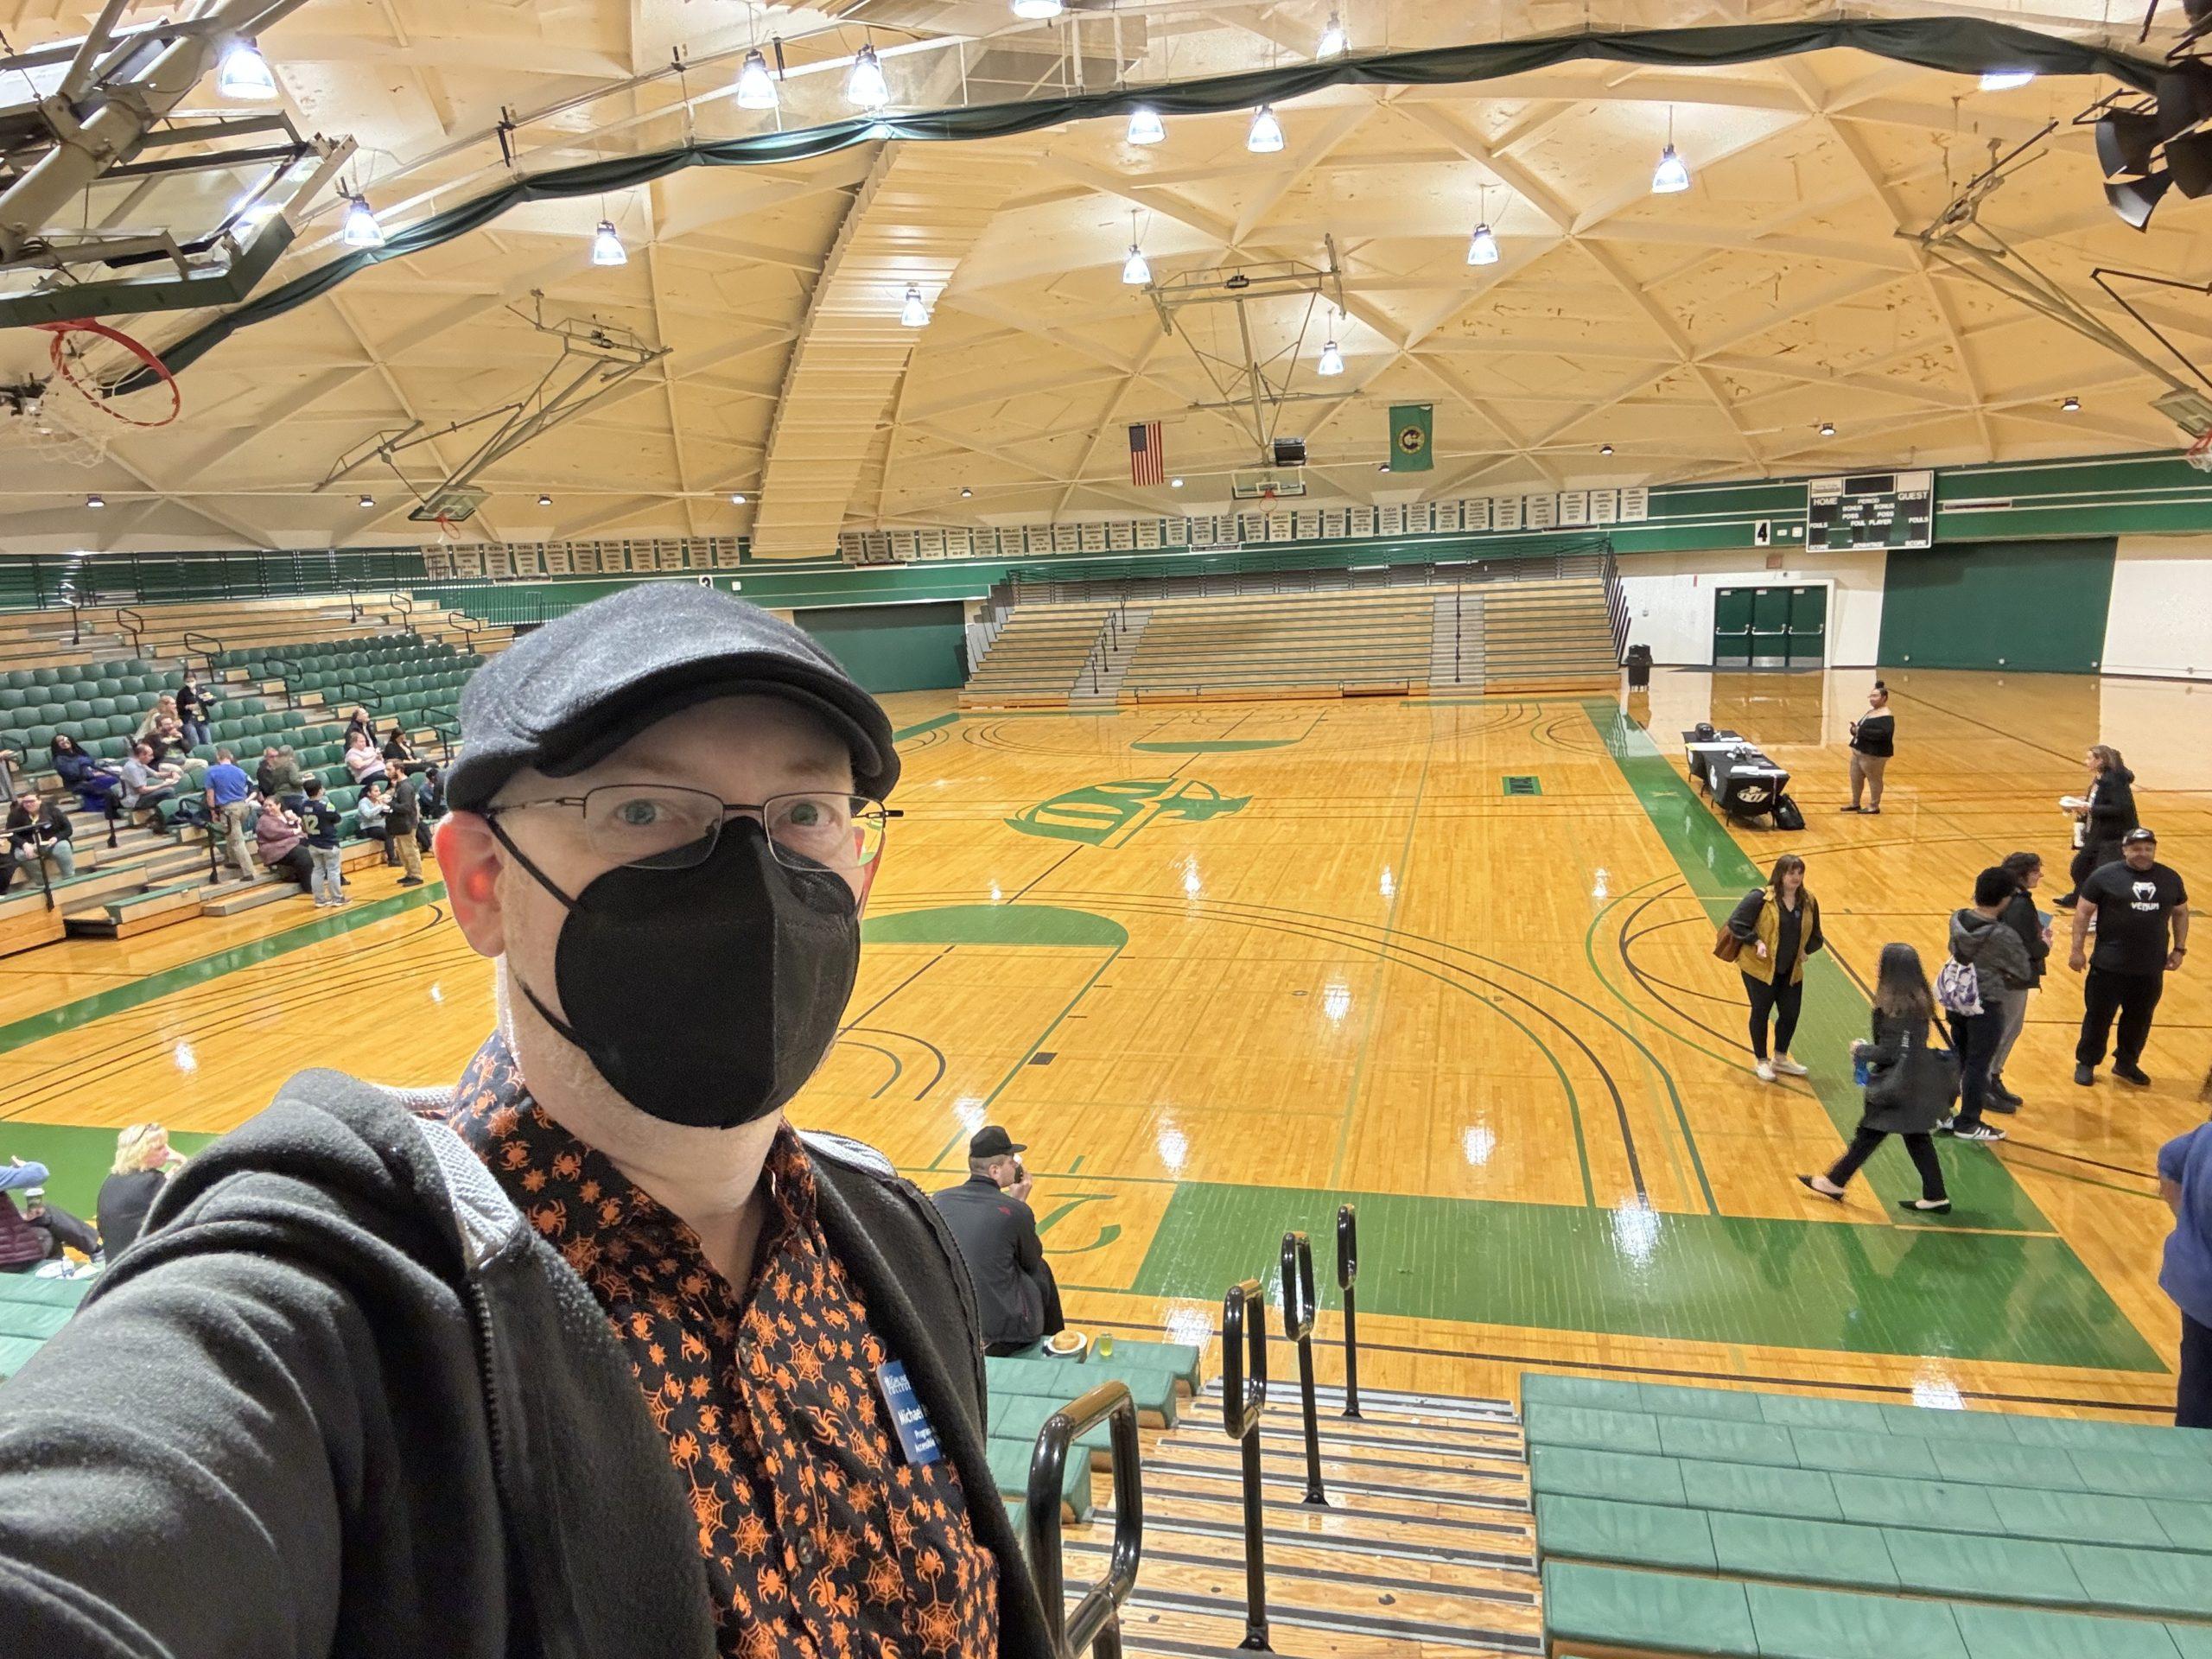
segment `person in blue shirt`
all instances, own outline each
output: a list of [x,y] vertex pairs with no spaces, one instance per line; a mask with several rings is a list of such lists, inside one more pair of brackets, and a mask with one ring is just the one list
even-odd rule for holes
[[2177,1224],[2166,1242],[2159,1284],[2180,1310],[2182,1333],[2176,1425],[2183,1427],[2212,1428],[2212,1123],[2207,1123],[2163,1145],[2156,1160],[2161,1195],[2174,1212]]
[[311,889],[317,906],[340,907],[349,902],[343,893],[342,856],[339,836],[342,815],[328,798],[321,778],[310,777],[305,783],[305,804],[300,816],[312,862]]
[[253,785],[247,774],[236,764],[234,753],[229,747],[219,748],[215,764],[209,767],[203,779],[210,824],[219,826],[226,837],[227,850],[243,880],[254,880],[257,874],[253,862],[252,823],[258,811],[252,799]]

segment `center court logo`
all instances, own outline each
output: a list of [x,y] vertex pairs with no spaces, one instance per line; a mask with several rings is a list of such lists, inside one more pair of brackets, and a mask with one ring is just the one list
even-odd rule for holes
[[1243,810],[1252,798],[1224,798],[1211,785],[1197,781],[1166,779],[1154,780],[1117,780],[1065,791],[1003,821],[1008,827],[1021,833],[1103,848],[1121,847],[1149,824],[1165,819],[1193,823]]

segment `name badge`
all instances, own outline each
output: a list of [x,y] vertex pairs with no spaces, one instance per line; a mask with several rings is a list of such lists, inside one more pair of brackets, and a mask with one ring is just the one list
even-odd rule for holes
[[907,1376],[903,1362],[890,1361],[877,1368],[876,1377],[907,1465],[922,1467],[938,1461],[942,1455],[938,1440]]

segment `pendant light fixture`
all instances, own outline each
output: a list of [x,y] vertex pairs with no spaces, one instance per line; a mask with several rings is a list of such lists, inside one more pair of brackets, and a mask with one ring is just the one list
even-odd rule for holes
[[1344,372],[1344,363],[1338,344],[1332,337],[1325,343],[1319,358],[1316,372],[1325,377],[1340,376]]
[[880,61],[871,42],[864,44],[854,59],[845,86],[845,98],[854,107],[871,111],[880,110],[889,100],[889,88]]
[[596,267],[614,267],[625,265],[628,263],[627,252],[612,220],[602,219],[599,225],[593,238],[590,263]]
[[1487,186],[1480,188],[1483,216],[1472,233],[1466,257],[1466,263],[1472,267],[1498,264],[1500,255],[1497,241],[1487,219],[1486,207]]
[[906,327],[918,328],[926,327],[931,320],[931,312],[918,286],[911,285],[906,289],[900,315],[900,321]]
[[218,67],[217,87],[220,96],[232,100],[263,102],[275,100],[278,92],[270,67],[252,39],[240,38],[226,48]]
[[364,196],[356,195],[352,198],[343,222],[340,239],[344,245],[356,249],[375,249],[385,245],[385,237],[377,216]]
[[1126,140],[1129,144],[1141,146],[1156,144],[1163,142],[1165,137],[1164,124],[1157,111],[1147,106],[1139,106],[1130,112]]
[[1283,128],[1270,105],[1263,104],[1255,110],[1248,135],[1247,148],[1249,152],[1262,154],[1280,152],[1286,147]]
[[2031,70],[2012,68],[2000,68],[1984,71],[1979,79],[1980,90],[1986,92],[1995,92],[2012,89],[2028,84],[2036,79],[2036,73]]
[[779,106],[779,93],[764,54],[756,48],[748,50],[737,77],[735,102],[740,108],[753,110],[773,110]]
[[1668,138],[1654,173],[1651,188],[1652,194],[1675,194],[1687,191],[1690,184],[1690,171],[1680,156],[1673,142],[1673,110],[1669,106]]
[[1152,274],[1148,263],[1141,250],[1137,227],[1137,210],[1131,211],[1132,238],[1121,275],[1121,281],[1124,285],[1143,286],[1151,283]]
[[1316,59],[1325,59],[1343,54],[1348,48],[1348,37],[1338,11],[1332,10],[1316,48]]
[[1060,16],[1064,9],[1063,0],[1012,0],[1012,11],[1016,17],[1027,21],[1048,21]]

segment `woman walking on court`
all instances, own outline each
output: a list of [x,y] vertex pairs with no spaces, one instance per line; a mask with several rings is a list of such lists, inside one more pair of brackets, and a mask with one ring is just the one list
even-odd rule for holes
[[[1824,948],[1818,901],[1804,886],[1805,861],[1796,855],[1784,855],[1774,865],[1768,887],[1750,891],[1728,918],[1726,930],[1746,948],[1736,958],[1750,1005],[1750,1039],[1759,1079],[1773,1083],[1777,1073],[1804,1077],[1808,1070],[1791,1058],[1790,1047],[1800,1015],[1805,959]],[[1773,1020],[1774,1054],[1769,1058],[1768,1027],[1770,1018]]]
[[1798,1182],[1821,1197],[1840,1203],[1850,1180],[1888,1135],[1900,1135],[1922,1181],[1920,1198],[1898,1200],[1900,1207],[1923,1212],[1947,1213],[1951,1206],[1931,1136],[1948,1116],[1955,1067],[1946,1054],[1928,1046],[1935,1002],[1917,950],[1906,944],[1885,944],[1878,958],[1870,1041],[1855,1041],[1850,1048],[1853,1060],[1866,1070],[1865,1110],[1848,1150],[1823,1174],[1797,1176]]
[[[1869,711],[1850,727],[1850,759],[1851,804],[1839,810],[1843,812],[1879,815],[1885,768],[1894,752],[1895,718],[1889,709],[1889,693],[1885,683],[1878,680],[1868,695]],[[1862,791],[1868,800],[1862,807]]]
[[2139,825],[2132,787],[2135,775],[2126,766],[2118,749],[2101,744],[2090,747],[2084,755],[2090,782],[2086,798],[2066,797],[2060,804],[2079,821],[2079,847],[2069,872],[2072,885],[2068,894],[2054,901],[2058,907],[2070,911],[2075,907],[2082,883],[2096,869],[2120,859],[2122,837]]

